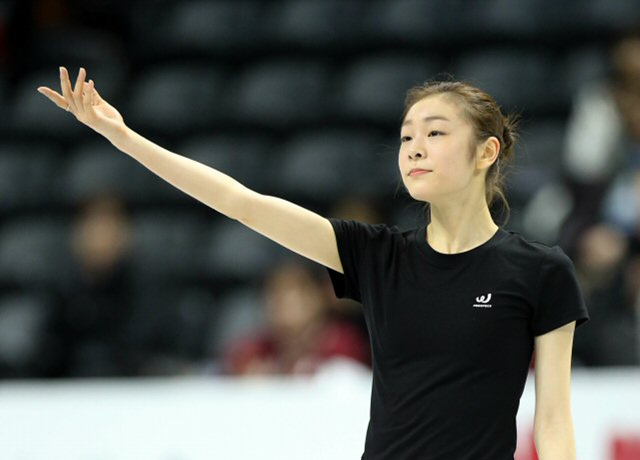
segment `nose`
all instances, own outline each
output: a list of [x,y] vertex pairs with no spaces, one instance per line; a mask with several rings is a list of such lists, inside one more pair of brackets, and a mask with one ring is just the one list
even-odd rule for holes
[[418,151],[409,151],[409,153],[408,155],[411,160],[419,158],[421,158],[424,156],[422,152]]

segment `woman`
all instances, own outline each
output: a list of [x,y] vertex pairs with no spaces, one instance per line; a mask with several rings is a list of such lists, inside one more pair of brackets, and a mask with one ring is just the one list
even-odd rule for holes
[[552,248],[525,239],[494,224],[489,208],[494,196],[501,196],[500,169],[513,155],[514,134],[511,120],[504,117],[494,100],[480,89],[459,82],[433,82],[409,90],[402,126],[398,163],[402,179],[412,198],[429,203],[429,224],[406,231],[384,225],[326,218],[284,200],[254,192],[223,173],[159,147],[128,128],[119,113],[98,95],[92,80],[85,84],[86,72],[81,68],[73,89],[67,70],[60,68],[62,95],[44,86],[38,89],[59,107],[72,112],[76,118],[108,139],[112,144],[179,189],[297,253],[327,267],[337,296],[362,301],[373,353],[373,382],[370,417],[363,459],[460,459],[489,460],[512,459],[516,446],[516,414],[535,346],[536,405],[534,435],[540,459],[574,459],[575,449],[570,400],[570,378],[572,343],[575,328],[589,319],[569,258],[556,246]]

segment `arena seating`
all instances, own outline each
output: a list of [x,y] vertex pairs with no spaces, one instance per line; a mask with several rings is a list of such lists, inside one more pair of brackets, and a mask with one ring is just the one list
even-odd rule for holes
[[[121,111],[129,126],[167,148],[225,172],[256,191],[279,196],[329,216],[334,205],[351,193],[369,198],[389,224],[413,225],[417,209],[407,196],[398,193],[397,161],[398,131],[405,89],[443,72],[474,82],[492,93],[505,110],[521,111],[525,119],[509,196],[512,200],[511,228],[527,233],[520,212],[539,188],[561,172],[559,160],[573,88],[606,74],[606,45],[614,33],[640,11],[638,0],[479,0],[472,2],[457,0],[220,0],[135,0],[121,19],[127,30],[93,28],[77,22],[40,29],[26,48],[22,66],[14,68],[11,80],[0,71],[0,134],[0,314],[14,307],[11,299],[31,305],[55,292],[71,262],[69,237],[75,213],[88,197],[109,192],[123,199],[131,211],[133,274],[140,286],[159,286],[169,294],[139,295],[136,324],[153,336],[159,329],[180,335],[161,339],[178,345],[179,352],[194,357],[205,353],[205,340],[206,306],[229,304],[235,295],[257,296],[257,282],[282,251],[275,243],[191,199],[149,172],[36,92],[38,85],[57,86],[57,66],[66,65],[74,76],[82,64],[103,96]],[[19,321],[37,323],[38,307],[28,307]],[[186,329],[178,333],[176,322]]]

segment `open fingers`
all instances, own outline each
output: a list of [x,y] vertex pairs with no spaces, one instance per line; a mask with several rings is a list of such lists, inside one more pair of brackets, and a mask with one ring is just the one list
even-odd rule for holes
[[73,93],[70,80],[69,79],[69,75],[65,67],[60,67],[60,76],[62,93],[68,106],[71,110],[75,112],[76,108],[75,103],[73,97]]
[[65,98],[60,94],[53,90],[47,87],[39,87],[38,90],[40,93],[44,95],[53,102],[61,109],[66,109],[68,105]]
[[95,84],[92,79],[88,81],[90,82],[85,82],[84,87],[84,91],[89,93],[91,97],[90,100],[92,106],[99,104],[99,95],[96,89],[95,88]]
[[93,80],[89,80],[89,83],[84,85],[85,90],[83,94],[83,104],[85,112],[91,112],[93,109],[93,92],[94,94],[93,87]]
[[84,68],[80,68],[78,74],[73,92],[73,96],[76,108],[80,112],[84,111],[83,91],[85,82],[84,81],[86,77],[86,72]]

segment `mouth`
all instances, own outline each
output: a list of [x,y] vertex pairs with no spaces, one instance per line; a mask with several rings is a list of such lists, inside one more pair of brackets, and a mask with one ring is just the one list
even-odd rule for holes
[[409,176],[415,176],[424,174],[432,172],[431,170],[422,169],[420,168],[414,168],[409,172]]

